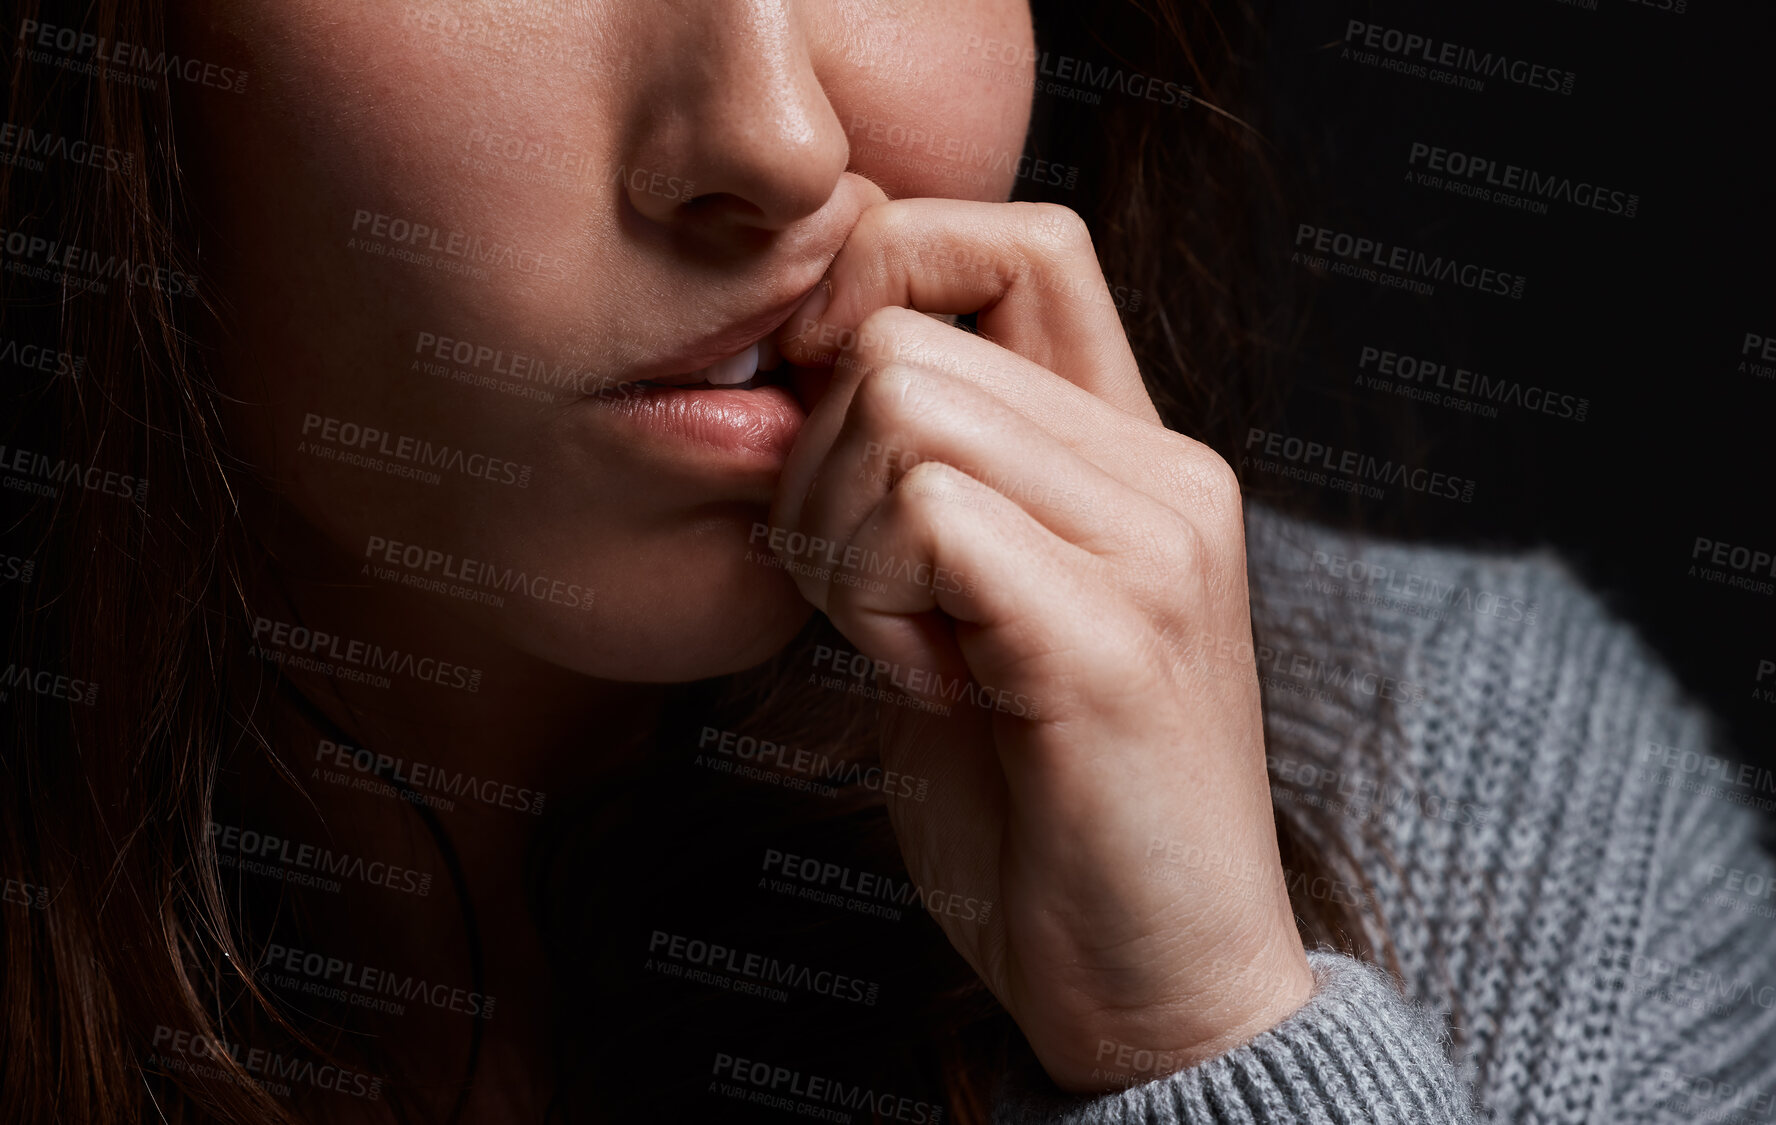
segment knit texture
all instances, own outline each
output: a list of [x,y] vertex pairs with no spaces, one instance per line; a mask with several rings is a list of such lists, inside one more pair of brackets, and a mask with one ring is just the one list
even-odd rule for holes
[[1649,649],[1551,554],[1500,555],[1407,545],[1343,533],[1249,504],[1246,511],[1249,569],[1275,799],[1323,814],[1354,857],[1400,957],[1401,979],[1333,951],[1310,951],[1317,989],[1305,1006],[1274,1028],[1217,1058],[1109,1095],[1079,1096],[1057,1090],[1022,1043],[995,1101],[995,1125],[1181,1123],[1776,1122],[1776,867],[1758,845],[1759,807],[1776,794],[1776,778],[1732,763],[1708,716],[1688,700]]

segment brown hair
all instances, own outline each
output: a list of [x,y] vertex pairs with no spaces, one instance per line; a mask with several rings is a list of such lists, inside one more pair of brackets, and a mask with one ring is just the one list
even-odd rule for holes
[[[121,263],[103,291],[58,290],[10,271],[0,339],[64,352],[72,372],[17,385],[8,449],[114,472],[135,483],[113,491],[63,485],[8,515],[9,549],[32,563],[9,608],[13,665],[88,686],[78,694],[15,691],[8,705],[0,782],[0,876],[47,892],[45,908],[0,908],[0,1118],[18,1122],[295,1121],[301,1114],[266,1091],[230,1047],[269,1040],[328,1055],[339,1041],[291,1021],[243,968],[249,919],[227,895],[207,828],[231,754],[276,755],[262,714],[242,703],[264,687],[241,658],[252,550],[238,517],[236,481],[199,343],[222,317],[207,295],[194,225],[183,211],[172,82],[149,89],[27,58],[23,37],[13,39],[11,123],[129,155],[128,163],[0,164],[0,237],[40,237]],[[692,769],[673,745],[707,722],[868,760],[886,717],[806,696],[806,647],[832,639],[819,622],[762,672],[679,691],[681,722],[647,770],[550,817],[531,872],[536,909],[563,970],[559,1116],[662,1117],[662,1091],[645,1077],[676,1072],[648,1047],[692,1026],[699,1044],[741,1034],[749,1048],[819,1060],[910,1096],[927,1090],[963,1122],[987,1120],[989,1074],[1003,1062],[1010,1022],[928,919],[901,926],[789,908],[743,888],[711,859],[706,841],[784,840],[885,873],[903,869],[879,796],[854,789],[833,800],[750,793]],[[1107,9],[1038,0],[1038,33],[1140,72],[1189,83],[1197,104],[1185,114],[1134,97],[1101,107],[1082,128],[1041,97],[1034,145],[1067,150],[1083,174],[1071,202],[1091,222],[1111,280],[1145,296],[1124,318],[1167,421],[1232,455],[1241,426],[1265,410],[1280,301],[1243,264],[1275,178],[1247,114],[1258,25],[1248,5],[1133,0]],[[784,950],[872,966],[893,1003],[816,1018],[794,1004],[766,1022],[753,1005],[633,978],[634,925],[583,904],[633,903],[651,925],[683,913]],[[1314,874],[1349,861],[1327,853],[1341,834],[1302,804],[1277,806],[1284,865]],[[1294,902],[1306,939],[1368,954],[1368,919],[1332,899],[1300,895]],[[128,43],[164,41],[155,0],[96,0],[83,31]],[[210,1044],[208,1066],[179,1069],[153,1057],[168,1028]],[[596,856],[615,837],[652,847],[653,885]],[[696,895],[661,896],[668,871],[701,888]],[[667,824],[699,824],[703,840],[672,839]],[[39,17],[40,0],[21,0],[20,21]],[[180,277],[196,278],[197,296],[176,295]]]

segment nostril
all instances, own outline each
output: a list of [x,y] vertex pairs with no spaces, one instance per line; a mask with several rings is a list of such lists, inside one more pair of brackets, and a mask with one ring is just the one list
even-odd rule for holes
[[680,214],[688,220],[711,224],[723,223],[740,226],[761,227],[767,225],[768,217],[761,207],[739,195],[727,192],[710,192],[690,198],[680,205]]

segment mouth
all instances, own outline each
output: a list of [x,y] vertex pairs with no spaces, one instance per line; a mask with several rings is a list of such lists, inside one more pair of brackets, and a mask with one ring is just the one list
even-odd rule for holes
[[631,448],[647,448],[679,470],[695,465],[731,480],[733,472],[777,472],[781,468],[818,393],[811,379],[816,373],[786,363],[770,338],[762,337],[741,349],[693,371],[625,381],[588,400],[597,404],[596,415],[623,426],[643,443]]
[[773,332],[733,354],[692,372],[637,381],[631,386],[652,391],[702,390],[717,389],[743,391],[772,386],[790,387],[790,368],[782,359]]

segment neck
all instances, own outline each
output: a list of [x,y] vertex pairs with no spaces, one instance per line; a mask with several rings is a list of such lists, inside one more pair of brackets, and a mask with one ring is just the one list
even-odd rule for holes
[[[591,679],[547,663],[453,617],[433,594],[369,583],[332,546],[286,533],[269,545],[270,567],[253,582],[256,647],[282,660],[282,674],[324,719],[278,704],[272,744],[301,788],[254,760],[240,770],[241,827],[411,874],[377,881],[338,877],[338,892],[305,894],[304,940],[325,956],[473,990],[497,998],[497,1015],[478,1029],[485,1037],[483,1058],[546,1058],[548,1011],[544,956],[525,897],[524,862],[543,809],[571,805],[605,778],[644,759],[659,721],[663,688]],[[398,1057],[423,1060],[420,1076],[450,1082],[465,1073],[471,1016],[410,1003],[382,1040]],[[390,669],[371,682],[357,676],[351,643],[479,673],[472,691],[460,676],[418,676]],[[316,668],[291,641],[297,626],[341,638],[308,654],[333,668]],[[475,944],[486,975],[474,981]],[[302,560],[302,568],[277,565],[278,559]],[[424,894],[412,888],[430,876]]]
[[[283,674],[340,728],[373,752],[441,770],[470,770],[474,775],[570,795],[639,756],[658,722],[662,687],[593,679],[534,656],[452,610],[447,597],[365,578],[357,561],[286,511],[260,531],[268,564],[253,581],[256,646],[282,663]],[[313,741],[291,766],[317,765]]]

